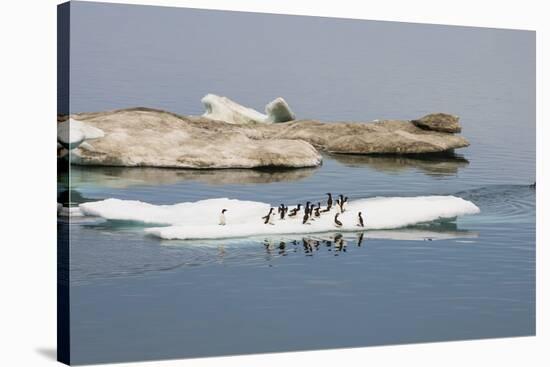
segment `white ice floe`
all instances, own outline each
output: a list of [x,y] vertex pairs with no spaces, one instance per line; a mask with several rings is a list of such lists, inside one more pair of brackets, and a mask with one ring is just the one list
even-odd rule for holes
[[86,141],[104,137],[104,133],[102,130],[78,120],[70,118],[69,120],[62,122],[57,125],[57,142],[67,149],[75,149]]
[[[283,220],[276,218],[273,225],[265,224],[262,219],[269,211],[271,204],[222,198],[168,205],[156,205],[135,201],[113,199],[79,204],[83,215],[98,216],[108,220],[134,221],[159,226],[145,229],[149,234],[165,239],[209,239],[232,238],[268,235],[319,233],[333,231],[348,231],[394,229],[425,222],[478,213],[479,209],[476,205],[459,197],[449,196],[424,196],[420,197],[378,197],[353,201],[348,204],[345,212],[338,217],[343,224],[341,228],[336,228],[334,224],[335,208],[307,224],[302,224],[303,208],[297,217],[287,217]],[[219,225],[219,215],[222,209],[227,209],[225,215],[227,224],[223,226]],[[357,226],[357,214],[360,210],[366,223],[364,228]]]
[[266,114],[263,114],[253,109],[245,107],[225,97],[212,94],[208,94],[201,99],[206,111],[203,116],[213,119],[235,124],[262,123],[285,122],[295,119],[295,116],[284,99],[280,97],[274,100],[266,105]]
[[58,216],[67,217],[76,217],[83,216],[83,215],[79,207],[68,207],[64,206],[60,203],[57,203],[57,212]]

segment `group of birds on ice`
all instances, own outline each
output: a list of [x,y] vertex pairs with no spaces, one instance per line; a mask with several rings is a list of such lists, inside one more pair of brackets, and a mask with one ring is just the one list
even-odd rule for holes
[[[267,215],[261,218],[266,225],[275,225],[274,218],[278,215],[280,220],[285,220],[285,218],[298,218],[302,215],[302,224],[307,225],[316,219],[321,217],[325,213],[330,213],[334,207],[336,211],[334,218],[334,226],[339,229],[343,224],[339,218],[340,215],[346,211],[346,205],[348,201],[348,197],[340,194],[338,199],[334,202],[331,193],[327,193],[328,197],[326,207],[322,207],[319,201],[316,206],[309,201],[307,201],[302,211],[302,204],[300,203],[295,207],[289,211],[289,207],[284,204],[280,204],[275,213],[275,208],[271,207]],[[226,225],[226,215],[227,209],[222,209],[219,219],[219,225]],[[361,212],[358,212],[356,225],[359,227],[364,227],[365,223]]]

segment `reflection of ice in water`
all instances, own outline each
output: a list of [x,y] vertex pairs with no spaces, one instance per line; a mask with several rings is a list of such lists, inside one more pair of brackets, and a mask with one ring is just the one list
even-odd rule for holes
[[[255,246],[259,243],[262,243],[271,249],[275,248],[279,246],[285,247],[289,244],[295,244],[302,242],[314,243],[319,240],[322,243],[334,244],[345,237],[347,239],[345,243],[350,242],[355,243],[360,247],[365,242],[370,239],[381,239],[401,241],[431,241],[461,239],[474,239],[478,237],[478,233],[473,231],[458,229],[456,222],[435,222],[430,224],[411,226],[399,229],[361,231],[353,233],[330,232],[303,235],[297,234],[266,236],[254,236],[246,238],[222,239],[198,240],[161,240],[160,244],[163,246],[190,247],[198,246],[199,247],[214,248],[223,247],[225,251],[235,247]],[[351,242],[352,237],[357,239]],[[230,241],[229,245],[225,244]]]
[[180,269],[219,264],[238,266],[270,266],[272,260],[290,258],[281,264],[294,264],[301,262],[300,257],[317,258],[337,256],[345,256],[351,260],[355,256],[365,256],[374,243],[376,247],[382,246],[379,237],[384,239],[383,247],[390,246],[392,241],[397,241],[407,248],[409,241],[422,241],[426,244],[433,244],[435,249],[447,245],[449,240],[457,242],[462,239],[476,240],[478,233],[459,229],[456,222],[435,222],[396,230],[374,231],[364,231],[353,233],[339,233],[335,231],[304,235],[257,236],[249,238],[206,240],[163,240],[153,237],[143,236],[143,226],[132,222],[107,221],[100,218],[87,218],[87,220],[71,220],[71,235],[77,237],[79,241],[72,245],[78,247],[78,259],[73,259],[72,265],[76,271],[71,274],[71,282],[79,283],[101,278],[137,276],[152,272],[178,271]]
[[[86,185],[97,185],[105,187],[120,188],[142,185],[166,185],[189,181],[195,181],[211,185],[242,184],[257,184],[279,182],[291,182],[303,180],[311,176],[321,168],[286,169],[280,170],[268,169],[230,169],[208,170],[175,169],[142,167],[115,167],[71,166],[71,187],[76,188]],[[464,158],[457,155],[433,155],[429,156],[419,155],[398,156],[390,155],[365,155],[325,154],[326,159],[333,159],[345,165],[353,167],[368,167],[378,171],[387,172],[399,172],[411,169],[416,169],[429,175],[443,176],[454,175],[462,168],[466,167],[470,163]],[[60,173],[59,177],[63,178],[64,174]]]
[[331,154],[330,157],[343,164],[352,167],[362,167],[366,166],[378,171],[387,172],[399,172],[411,169],[416,169],[428,175],[437,176],[447,176],[456,175],[460,169],[467,167],[470,164],[468,160],[459,155],[449,154],[413,155],[363,155],[341,154]]
[[97,185],[105,187],[120,188],[142,185],[167,185],[187,181],[195,181],[212,185],[257,184],[277,182],[292,182],[308,178],[315,172],[317,168],[287,169],[226,169],[210,170],[174,169],[143,167],[87,167],[71,166],[71,187],[77,187],[87,185]]

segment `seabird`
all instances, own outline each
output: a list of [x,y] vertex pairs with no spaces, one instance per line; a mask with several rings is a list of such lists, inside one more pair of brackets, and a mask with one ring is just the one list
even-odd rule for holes
[[335,226],[339,228],[342,227],[342,223],[339,219],[338,221],[338,215],[339,217],[340,213],[336,213],[334,220]]
[[303,222],[301,223],[306,224],[311,224],[309,223],[308,222],[308,221],[310,217],[309,210],[306,210],[304,215],[303,218]]
[[219,225],[226,225],[225,211],[226,213],[227,209],[226,209],[222,209],[222,210],[219,217]]
[[298,203],[296,208],[292,209],[288,215],[289,217],[296,216],[299,211],[300,211],[301,205],[302,204]]
[[265,216],[261,218],[264,220],[264,224],[273,224],[272,222],[272,218],[274,214],[273,211],[273,207],[271,207],[269,213]]
[[309,215],[310,209],[310,201],[307,201],[304,209],[306,213],[308,213]]
[[278,210],[278,212],[280,215],[280,219],[283,220],[284,220],[285,215],[288,210],[288,206],[287,208],[284,204],[281,204]]
[[362,213],[360,212],[358,212],[358,221],[357,226],[362,227],[364,227],[364,222],[362,217]]
[[346,195],[341,201],[341,211],[343,212],[345,211],[345,207],[344,207],[348,200],[348,198]]
[[340,213],[343,213],[343,206],[342,201],[341,199],[337,199],[336,202],[338,209]]

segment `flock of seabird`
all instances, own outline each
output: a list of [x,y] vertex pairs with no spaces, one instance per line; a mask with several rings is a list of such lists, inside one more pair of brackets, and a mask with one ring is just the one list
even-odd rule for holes
[[[338,199],[334,202],[331,193],[327,193],[328,197],[326,207],[322,208],[321,204],[319,201],[316,206],[309,201],[308,200],[303,208],[303,215],[302,212],[302,204],[298,202],[297,206],[289,211],[289,207],[284,204],[280,204],[275,213],[275,208],[271,207],[267,215],[261,218],[266,225],[275,225],[274,218],[278,215],[280,220],[285,220],[285,217],[292,218],[302,216],[302,224],[307,225],[316,219],[321,217],[325,213],[330,213],[333,208],[333,203],[335,205],[336,212],[334,218],[334,226],[339,229],[343,224],[338,216],[346,211],[346,205],[348,201],[348,197],[340,194]],[[228,209],[222,209],[219,219],[219,225],[225,225],[226,221],[225,214]],[[358,212],[356,225],[359,227],[364,227],[364,220],[361,212]]]

